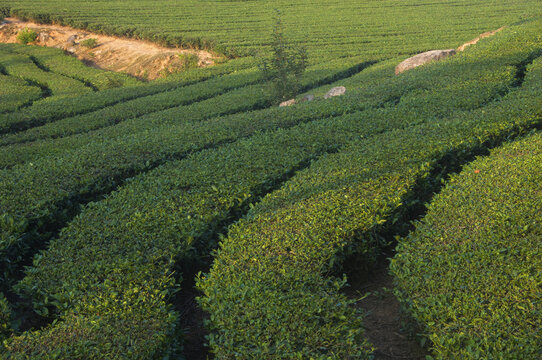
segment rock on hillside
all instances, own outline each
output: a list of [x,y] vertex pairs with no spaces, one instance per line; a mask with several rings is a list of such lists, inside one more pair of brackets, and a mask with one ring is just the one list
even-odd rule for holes
[[324,99],[327,99],[336,96],[340,96],[345,94],[346,92],[346,88],[343,86],[337,86],[339,87],[335,87],[330,90],[324,95]]
[[448,49],[446,50],[434,50],[425,52],[414,56],[405,60],[398,65],[395,69],[395,74],[397,75],[403,72],[414,68],[428,63],[434,61],[438,61],[448,57],[456,54],[456,49]]

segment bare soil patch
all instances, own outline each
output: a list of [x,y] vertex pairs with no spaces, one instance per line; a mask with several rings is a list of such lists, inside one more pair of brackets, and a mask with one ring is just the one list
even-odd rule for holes
[[486,32],[480,35],[476,38],[470,41],[465,43],[459,47],[457,49],[458,53],[464,51],[467,47],[475,44],[480,40],[484,38],[490,37],[503,30],[506,27],[502,27],[498,29],[493,31]]
[[360,307],[367,314],[364,320],[365,336],[376,349],[373,355],[375,360],[425,360],[428,352],[422,348],[416,339],[412,320],[401,311],[401,307],[397,299],[393,294],[393,277],[388,273],[389,259],[382,258],[366,276],[356,277],[354,273],[349,275],[350,287],[345,289],[346,295],[354,300],[370,294],[357,302],[356,306]]
[[[194,55],[198,56],[197,63],[200,68],[213,65],[220,57],[207,51],[167,48],[146,41],[127,39],[95,34],[85,31],[63,26],[32,23],[13,18],[6,18],[0,26],[0,43],[17,43],[17,33],[24,28],[33,29],[38,35],[38,39],[31,45],[36,45],[63,49],[68,53],[78,58],[90,66],[113,71],[126,73],[139,78],[151,80],[161,77],[173,72],[182,71],[185,67],[185,61],[184,57]],[[82,42],[89,39],[96,39],[96,46],[92,48],[83,46]]]

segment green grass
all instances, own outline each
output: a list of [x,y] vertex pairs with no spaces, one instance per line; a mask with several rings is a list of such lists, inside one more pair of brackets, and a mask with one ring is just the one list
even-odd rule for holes
[[474,359],[487,358],[510,359],[535,359],[540,354],[542,319],[540,315],[542,268],[542,212],[542,197],[540,192],[542,179],[542,135],[538,133],[492,151],[490,156],[482,157],[465,167],[460,174],[454,175],[432,202],[424,219],[416,224],[416,229],[407,237],[400,240],[391,268],[396,280],[399,297],[404,306],[422,326],[422,331],[431,344],[431,349],[436,359]]
[[210,48],[230,54],[245,54],[267,48],[270,43],[274,9],[282,10],[286,32],[294,41],[307,44],[311,59],[317,61],[345,55],[362,55],[368,58],[392,57],[437,48],[454,48],[483,32],[496,29],[524,17],[542,14],[538,0],[488,1],[476,0],[442,1],[421,3],[415,0],[371,0],[367,1],[345,0],[318,1],[306,0],[287,1],[283,0],[229,1],[213,0],[185,0],[173,2],[166,0],[99,0],[88,2],[73,0],[1,0],[0,5],[10,7],[13,15],[39,21],[60,23],[97,32],[136,37],[157,41],[163,44]]

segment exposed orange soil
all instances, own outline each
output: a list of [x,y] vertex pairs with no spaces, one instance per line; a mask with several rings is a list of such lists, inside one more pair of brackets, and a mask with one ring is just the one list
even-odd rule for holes
[[490,37],[494,35],[504,29],[506,27],[502,27],[498,29],[493,31],[486,32],[480,35],[476,38],[464,44],[457,48],[457,51],[460,52],[464,51],[466,47],[476,44],[478,41],[484,38]]
[[[33,29],[38,35],[37,40],[31,44],[35,45],[59,48],[64,50],[91,66],[112,71],[123,72],[141,78],[152,80],[169,73],[183,69],[183,61],[179,56],[191,54],[198,56],[198,66],[203,67],[212,65],[219,57],[214,55],[207,51],[179,49],[161,47],[153,43],[139,40],[127,39],[95,34],[85,31],[63,26],[32,23],[12,18],[6,18],[0,26],[0,43],[17,43],[17,33],[24,28]],[[97,40],[97,46],[91,49],[81,45],[82,41],[93,38]]]

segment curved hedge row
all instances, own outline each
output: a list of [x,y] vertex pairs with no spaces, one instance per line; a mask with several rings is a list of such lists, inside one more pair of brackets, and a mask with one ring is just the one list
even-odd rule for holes
[[[128,284],[139,284],[138,289],[145,289],[142,293],[171,290],[165,275],[170,273],[173,265],[171,255],[176,254],[181,266],[199,254],[206,254],[212,243],[213,234],[252,199],[266,190],[298,166],[321,153],[341,146],[361,136],[365,137],[395,128],[408,126],[419,122],[417,111],[407,111],[415,99],[411,98],[404,107],[374,109],[297,126],[291,129],[261,135],[213,150],[198,153],[185,160],[171,163],[131,181],[106,200],[87,207],[77,219],[64,229],[59,240],[53,241],[49,250],[36,257],[35,268],[29,270],[27,278],[19,285],[19,290],[32,295],[39,310],[44,313],[50,304],[59,309],[65,321],[42,332],[28,333],[14,340],[12,350],[15,355],[24,351],[36,351],[35,355],[52,350],[47,344],[62,333],[62,328],[76,327],[85,335],[81,338],[71,337],[73,348],[90,355],[98,348],[114,357],[120,354],[112,353],[100,343],[86,350],[89,337],[100,336],[99,331],[90,334],[85,323],[96,317],[92,311],[84,310],[81,316],[73,317],[72,310],[98,306],[102,315],[118,309],[96,302],[87,294],[97,292],[96,299],[110,304],[115,301],[109,299],[103,288],[118,294]],[[272,114],[300,122],[308,114],[318,114],[319,105],[346,104],[345,99],[309,104],[287,109],[272,109],[258,113],[272,119]],[[163,352],[161,332],[155,347],[149,347],[152,342],[139,328],[128,333],[124,331],[114,339],[118,345],[123,342],[123,336],[137,336],[137,352],[142,358]],[[135,310],[139,316],[154,316],[154,310],[134,305],[122,310],[128,314]],[[312,335],[335,332],[338,337],[351,330],[332,327]],[[351,342],[345,349],[349,352],[358,341],[361,331],[352,331]],[[74,350],[61,346],[57,349],[63,357],[75,356]],[[511,82],[510,71],[505,67],[499,86]],[[320,291],[331,294],[340,285],[332,281]],[[176,316],[164,316],[164,329],[171,329]],[[243,126],[257,120],[256,113],[249,113]],[[116,275],[110,282],[103,279],[122,268],[122,277]],[[147,273],[155,282],[162,276],[159,288],[141,274]],[[427,103],[430,93],[416,97],[420,103]],[[320,297],[319,304],[327,308],[334,304]],[[142,249],[157,257],[153,262],[146,258]],[[433,103],[434,111],[449,102],[444,100],[442,104]],[[111,329],[113,325],[107,321],[100,324],[106,329]],[[74,263],[78,263],[81,271],[74,272]],[[356,316],[350,325],[361,323]],[[456,93],[449,91],[450,103]],[[134,283],[136,278],[141,278],[142,284]],[[318,322],[328,319],[323,315]],[[167,292],[161,300],[167,300]]]
[[397,286],[397,295],[405,307],[424,328],[424,332],[432,344],[432,351],[437,359],[536,359],[542,348],[542,295],[540,291],[542,280],[542,196],[540,192],[542,180],[542,134],[538,133],[492,151],[490,156],[479,158],[450,179],[443,191],[434,198],[424,218],[409,236],[400,240],[391,267]]
[[[52,122],[17,133],[7,135],[0,139],[0,145],[6,145],[29,142],[37,140],[63,137],[95,130],[155,112],[158,117],[162,110],[188,105],[214,97],[233,89],[240,88],[258,82],[261,76],[254,68],[216,77],[190,85],[126,101],[88,113],[62,119]],[[6,151],[7,147],[0,150]]]
[[[89,144],[87,135],[79,137],[86,142],[75,150],[67,152],[61,156],[45,156],[28,163],[17,165],[10,169],[0,170],[0,210],[0,226],[3,242],[0,251],[3,255],[0,264],[8,273],[17,267],[7,265],[9,261],[16,263],[23,258],[36,242],[40,243],[49,236],[47,229],[56,228],[71,216],[70,212],[89,197],[109,192],[125,179],[139,172],[145,171],[173,158],[182,157],[189,153],[212,147],[263,131],[280,127],[289,127],[299,123],[313,120],[319,117],[322,106],[312,107],[308,104],[291,109],[276,108],[199,122],[207,114],[224,109],[242,107],[262,99],[250,97],[251,86],[232,93],[235,98],[224,96],[211,100],[216,105],[211,107],[195,104],[197,111],[191,111],[193,119],[186,114],[192,107],[167,110],[171,114],[180,116],[140,118],[130,122],[126,121],[100,134]],[[367,104],[357,104],[367,107],[379,99],[373,99]],[[111,138],[116,130],[116,137]]]
[[[119,309],[110,305],[118,297],[122,298],[135,287],[139,287],[138,302],[160,290],[164,302],[175,287],[167,281],[177,262],[181,268],[207,254],[215,241],[215,233],[237,216],[251,201],[275,186],[296,169],[322,153],[336,148],[362,134],[366,136],[380,130],[383,125],[360,122],[358,117],[350,115],[343,118],[324,120],[259,135],[215,149],[201,152],[177,162],[173,162],[132,180],[105,200],[86,207],[80,215],[63,230],[59,239],[52,241],[48,250],[35,257],[34,268],[28,270],[26,278],[17,286],[18,290],[33,299],[36,309],[43,313],[51,304],[60,312],[62,320],[73,323],[69,315],[75,312],[84,335],[71,337],[70,348],[59,348],[61,358],[76,358],[73,348],[80,350],[83,357],[92,358],[89,354],[100,353],[103,358],[119,358],[146,359],[158,357],[171,339],[161,338],[161,334],[141,333],[141,326],[134,327],[129,333],[124,332],[108,339],[117,348],[124,348],[125,336],[134,339],[132,356],[110,353],[103,343],[88,345],[88,336],[94,336],[113,324],[106,323],[98,327],[89,323],[95,314],[92,308],[97,306],[102,314],[118,314]],[[37,359],[54,349],[49,343],[58,326],[54,325],[38,334],[27,334],[14,338],[10,347],[11,355],[29,352]],[[136,302],[128,301],[119,317],[136,317],[141,320],[161,322],[161,328],[170,329],[174,327],[177,319],[173,311],[169,317],[156,320],[154,309],[142,307]]]
[[40,98],[42,94],[41,90],[35,86],[28,85],[26,81],[12,76],[3,75],[2,70],[0,65],[0,82],[2,85],[0,88],[0,113],[14,111]]
[[14,76],[30,82],[34,83],[43,88],[47,91],[49,96],[58,97],[73,97],[93,92],[91,88],[86,86],[81,82],[73,79],[69,77],[45,71],[40,68],[27,56],[13,53],[5,48],[5,45],[0,45],[0,66],[5,70],[8,75]]
[[137,98],[151,95],[188,85],[214,77],[244,69],[254,66],[254,60],[250,58],[232,60],[225,64],[206,68],[189,70],[180,74],[168,77],[168,79],[161,81],[157,80],[149,84],[143,84],[133,87],[117,88],[100,91],[74,98],[50,99],[46,102],[41,102],[17,112],[13,113],[0,115],[0,134],[20,131],[57,120],[98,110],[105,107]]
[[[412,128],[387,132],[381,135],[355,142],[339,153],[325,156],[287,182],[280,190],[270,194],[254,207],[246,218],[231,228],[227,238],[222,241],[209,274],[199,279],[198,286],[205,293],[199,302],[209,314],[210,345],[217,358],[259,358],[274,359],[291,358],[340,359],[349,357],[368,358],[369,349],[361,339],[360,317],[354,313],[347,299],[339,290],[341,281],[329,274],[337,270],[345,257],[356,254],[360,264],[372,263],[383,240],[376,235],[380,230],[395,226],[407,208],[419,195],[412,190],[425,188],[424,184],[440,180],[431,178],[431,174],[463,161],[482,149],[511,135],[542,124],[542,63],[540,59],[530,66],[522,87],[512,91],[501,100],[481,109],[426,123]],[[537,33],[541,22],[534,22],[521,27],[513,27],[507,34],[515,34],[516,41],[503,46],[516,45],[519,52],[529,48],[536,54],[542,46]],[[305,301],[297,301],[301,295]]]
[[86,65],[74,57],[66,55],[62,50],[53,48],[15,44],[0,44],[0,51],[6,50],[20,54],[30,56],[36,60],[40,65],[46,68],[51,72],[73,78],[90,85],[97,90],[103,90],[116,87],[137,85],[140,82],[134,78],[122,73],[100,70]]
[[[420,117],[427,116],[448,116],[458,109],[466,109],[480,107],[504,94],[515,80],[516,65],[522,61],[524,54],[508,53],[508,64],[502,64],[501,60],[484,59],[489,55],[482,51],[477,55],[460,56],[444,64],[439,64],[426,68],[424,72],[413,72],[397,78],[393,72],[394,64],[389,61],[374,65],[344,81],[352,85],[346,96],[326,102],[313,102],[312,106],[293,111],[303,117],[310,115],[313,119],[361,110],[371,103],[377,106],[390,106],[400,102],[401,107],[409,114],[416,114]],[[144,130],[157,125],[172,122],[181,114],[194,120],[259,106],[259,97],[265,103],[264,85],[260,89],[256,85],[228,93],[222,96],[186,107],[159,112],[87,135],[51,141],[40,141],[27,144],[4,147],[1,151],[3,160],[0,160],[0,167],[9,167],[15,164],[34,160],[44,156],[59,155],[69,150],[82,147],[105,136],[109,139],[113,137]],[[313,67],[304,81],[306,87],[328,81],[340,75],[363,68],[366,63],[361,63],[337,70],[338,64],[348,64],[346,58],[329,63],[319,64]],[[53,133],[66,129],[70,131],[70,123],[76,129],[92,127],[94,123],[109,123],[100,116],[94,122],[89,119],[94,114],[89,114],[82,125],[79,117],[54,123],[47,127],[40,127],[5,138],[5,142],[32,138],[34,134],[44,132],[44,137],[51,128]],[[284,113],[280,109],[265,110],[270,116],[273,112]],[[124,111],[119,114],[121,118],[130,113]],[[115,108],[103,112],[115,114]],[[119,105],[123,109],[127,106]]]
[[[3,227],[5,236],[16,239],[28,228],[29,222],[40,227],[43,219],[64,218],[57,211],[65,207],[64,203],[88,193],[106,191],[114,186],[117,181],[136,171],[140,171],[167,158],[250,134],[255,131],[302,122],[373,106],[379,106],[420,84],[428,81],[422,72],[413,72],[407,76],[393,79],[389,86],[371,87],[366,91],[332,100],[303,104],[288,109],[274,108],[263,111],[242,114],[199,124],[193,122],[207,112],[221,110],[220,103],[227,109],[232,106],[241,106],[251,99],[246,89],[241,89],[237,92],[238,104],[231,105],[231,97],[226,96],[208,100],[214,103],[214,107],[205,107],[206,101],[194,105],[196,111],[191,112],[193,118],[185,117],[190,106],[179,113],[186,122],[171,126],[179,121],[175,116],[159,116],[145,117],[122,123],[97,135],[96,140],[89,143],[89,136],[61,139],[67,142],[74,141],[78,148],[59,157],[44,157],[3,172],[0,190],[6,195],[2,197],[5,221]],[[446,108],[450,112],[456,104],[457,93],[465,88],[460,82],[469,79],[468,71],[463,71],[464,77],[453,86],[442,86],[442,94],[448,94],[448,98],[441,98],[441,102],[434,102],[424,107],[431,116],[441,108]],[[415,121],[420,114],[419,105],[412,111],[408,110],[416,101],[425,105],[434,94],[426,92],[410,98],[406,96],[402,100],[400,113],[396,115],[398,119]],[[481,87],[493,90],[483,93],[491,94],[512,81],[509,66],[501,66],[501,72],[494,68],[489,69],[500,75],[495,82]],[[179,109],[169,109],[159,115],[176,115]],[[406,89],[401,85],[419,77]],[[473,76],[478,76],[479,67],[473,65]],[[123,136],[113,139],[114,131]],[[437,67],[446,74],[445,65]],[[63,150],[55,141],[56,151]]]
[[63,24],[95,32],[146,39],[170,46],[186,46],[192,48],[209,48],[232,56],[269,50],[273,19],[273,9],[281,9],[286,32],[293,42],[307,45],[310,59],[332,59],[339,55],[349,54],[375,58],[408,54],[430,49],[455,47],[481,33],[528,16],[542,15],[538,0],[521,0],[494,2],[475,0],[464,0],[421,3],[417,0],[389,0],[385,3],[374,1],[360,3],[359,0],[328,1],[318,0],[309,3],[305,1],[274,0],[272,4],[261,1],[203,0],[184,0],[173,3],[169,0],[95,0],[82,3],[74,0],[51,0],[38,2],[29,0],[0,0],[0,7],[9,8],[6,12],[18,17],[32,19],[38,22]]
[[[146,98],[127,104],[123,104],[81,117],[66,119],[55,122],[46,128],[42,127],[32,129],[24,133],[4,137],[5,141],[11,141],[24,138],[27,133],[32,134],[39,133],[42,129],[46,134],[50,128],[53,133],[65,129],[62,125],[66,125],[66,131],[70,132],[70,123],[74,131],[100,126],[127,118],[131,118],[111,127],[88,133],[65,138],[13,145],[0,148],[1,157],[0,168],[7,168],[20,163],[32,161],[48,156],[63,156],[69,152],[94,143],[114,139],[158,129],[166,136],[169,130],[166,126],[178,126],[188,122],[196,122],[219,116],[267,107],[271,99],[265,90],[266,84],[255,84],[232,90],[221,95],[185,106],[180,106],[161,111],[154,112],[141,117],[132,118],[134,113],[143,112],[172,103],[182,102],[183,98],[167,93],[155,96],[150,99],[153,104],[147,104]],[[223,79],[207,80],[207,86],[197,84],[185,89],[187,98],[194,96],[192,91],[199,90],[203,93],[208,92],[214,93],[216,90],[209,90],[209,86],[213,84],[220,84],[224,87],[257,81],[259,77],[258,73],[248,70]],[[340,68],[330,72],[318,71],[319,65],[315,66],[304,79],[303,83],[305,87],[310,87],[349,71],[359,67],[354,61],[355,66],[348,66],[345,70]],[[276,108],[253,114],[255,118],[263,118],[271,116],[284,116],[285,111]],[[317,114],[313,108],[308,111],[314,119]],[[141,107],[133,108],[130,106],[141,103]],[[367,105],[363,103],[356,107],[361,109]],[[102,117],[104,113],[111,114],[108,118]],[[247,114],[240,114],[241,119],[245,118]],[[185,90],[180,89],[178,93],[183,94]],[[319,107],[329,108],[327,104]],[[161,99],[163,102],[152,102]],[[288,117],[293,118],[290,113]],[[57,128],[56,123],[60,123]]]
[[[261,77],[260,73],[255,69],[249,69],[242,71],[236,71],[230,74],[214,77],[206,81],[183,88],[114,105],[95,112],[64,119],[19,133],[0,138],[0,145],[31,141],[41,139],[61,137],[88,131],[111,125],[127,119],[200,100],[204,100],[215,95],[219,95],[226,91],[248,85],[259,81]],[[331,81],[335,78],[345,76],[363,69],[360,65],[362,60],[358,58],[350,58],[339,61],[316,65],[309,68],[303,79],[303,86],[307,88]],[[262,89],[253,88],[242,89],[241,99],[229,99],[236,93],[225,94],[220,104],[231,102],[230,106],[248,103],[261,102],[263,106],[268,99]],[[209,107],[213,113],[227,113],[232,111],[217,111],[217,105],[211,102],[207,102],[197,106],[194,112],[196,115],[203,112]],[[164,117],[165,113],[158,113],[157,116]],[[249,92],[253,96],[246,96]]]

